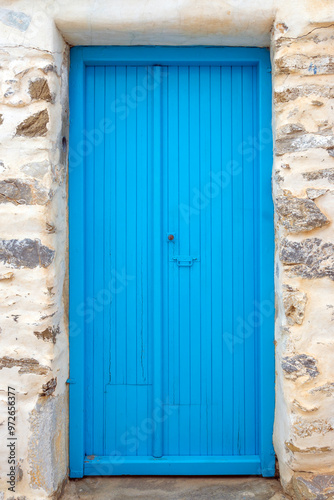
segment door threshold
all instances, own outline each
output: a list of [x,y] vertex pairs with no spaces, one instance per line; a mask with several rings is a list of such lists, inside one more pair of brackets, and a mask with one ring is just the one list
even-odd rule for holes
[[160,458],[128,456],[127,457],[113,456],[94,456],[85,458],[83,475],[111,475],[115,476],[124,475],[262,475],[261,461],[259,456],[253,455],[246,456],[212,456],[208,457],[204,456],[164,456]]

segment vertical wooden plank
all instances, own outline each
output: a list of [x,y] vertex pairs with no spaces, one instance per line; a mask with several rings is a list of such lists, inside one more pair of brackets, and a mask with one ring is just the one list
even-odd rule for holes
[[[137,421],[137,411],[138,403],[140,406],[143,402],[138,400],[138,392],[139,386],[135,384],[128,384],[126,387],[127,394],[126,405],[126,431],[124,437],[124,441],[126,448],[125,452],[126,456],[136,456],[139,443],[138,437],[141,435],[140,430],[138,433],[138,424],[139,426],[139,430],[142,423]],[[146,438],[145,433],[143,438]]]
[[244,350],[245,346],[244,339],[244,266],[243,245],[244,223],[243,217],[244,205],[243,179],[242,172],[243,167],[242,162],[241,147],[243,139],[242,132],[242,67],[236,66],[232,68],[232,157],[234,170],[233,181],[233,241],[233,327],[233,366],[234,388],[234,416],[233,439],[233,451],[235,455],[244,454],[244,399],[245,395],[244,388]]
[[255,411],[257,401],[255,389],[257,382],[255,375],[256,374],[255,357],[255,341],[258,331],[258,311],[255,311],[255,285],[257,277],[255,273],[255,250],[256,242],[254,238],[254,220],[258,216],[254,211],[254,151],[249,151],[254,142],[253,117],[253,67],[249,66],[242,69],[243,143],[242,151],[243,173],[244,213],[244,233],[243,237],[244,245],[244,329],[245,355],[245,454],[251,455],[256,453],[256,439],[255,430],[257,425]]
[[[94,205],[95,167],[95,151],[93,146],[88,151],[85,164],[85,200],[86,204],[85,217],[85,243],[83,251],[85,258],[85,299],[84,303],[86,320],[85,345],[85,386],[86,390],[85,397],[85,439],[86,443],[85,450],[85,454],[93,454],[94,446],[94,376],[95,372],[94,367],[94,322],[95,318],[93,305],[94,289],[94,217],[95,209]],[[92,66],[86,68],[86,97],[85,101],[86,113],[86,130],[91,131],[95,131],[95,68]]]
[[85,376],[84,378],[85,320],[84,315],[77,313],[84,302],[85,275],[84,246],[85,223],[83,214],[85,203],[84,193],[85,177],[84,172],[85,162],[83,154],[78,153],[77,146],[83,139],[83,133],[85,128],[84,117],[86,84],[85,79],[85,68],[82,55],[82,48],[71,49],[70,87],[69,85],[71,112],[70,116],[69,167],[70,172],[69,179],[69,216],[71,224],[69,235],[69,246],[70,266],[69,270],[70,284],[69,326],[70,362],[70,380],[76,383],[70,384],[70,398],[69,402],[70,422],[70,439],[69,443],[70,477],[83,477],[83,465],[85,450],[84,389]]
[[205,244],[205,261],[201,264],[205,266],[206,282],[206,292],[203,298],[203,306],[206,310],[207,318],[206,330],[202,330],[203,338],[203,345],[205,342],[206,360],[206,376],[205,374],[207,388],[206,393],[207,434],[207,441],[208,447],[207,454],[212,455],[213,422],[212,419],[212,381],[213,377],[212,370],[212,344],[213,340],[212,331],[212,233],[213,229],[212,210],[212,199],[206,195],[207,186],[210,181],[210,174],[212,158],[211,139],[212,132],[211,123],[211,103],[212,99],[211,90],[211,76],[212,68],[207,67],[207,75],[208,79],[206,84],[207,104],[207,126],[205,134],[204,146],[207,150],[206,154],[207,158],[205,165],[205,184],[201,186],[204,196],[206,206],[204,209],[206,223],[207,238]]
[[[190,393],[190,312],[189,308],[190,304],[190,274],[193,268],[187,267],[179,267],[178,270],[180,283],[179,284],[179,325],[180,347],[180,455],[188,455],[190,446],[189,437],[189,415]],[[178,89],[179,101],[179,180],[180,184],[179,193],[179,206],[189,207],[190,202],[189,195],[190,168],[189,157],[189,68],[180,66],[179,69],[179,85]],[[179,221],[179,247],[180,255],[190,255],[190,226],[184,218],[180,216]]]
[[212,324],[212,437],[212,455],[222,455],[222,441],[223,437],[222,414],[223,409],[222,404],[223,379],[222,366],[222,254],[221,244],[222,234],[222,192],[220,184],[216,179],[220,177],[222,169],[221,116],[221,71],[220,67],[211,67],[211,74],[211,165],[210,178],[207,190],[207,195],[211,200],[212,213],[211,244],[211,268],[212,290],[212,314],[211,318]]
[[222,186],[222,233],[221,237],[222,259],[222,296],[223,318],[223,407],[223,455],[233,455],[233,437],[232,433],[234,416],[233,409],[233,298],[232,294],[233,282],[233,255],[231,241],[232,243],[232,200],[233,178],[231,174],[232,140],[232,132],[231,128],[232,116],[232,67],[221,67],[222,91],[221,101],[222,119],[221,139],[222,143],[222,174],[218,181],[220,181]]
[[[154,352],[154,344],[153,311],[152,299],[153,269],[153,254],[154,250],[153,237],[153,224],[154,202],[153,192],[154,178],[153,172],[154,170],[154,153],[152,137],[154,122],[154,115],[153,111],[154,107],[154,88],[153,67],[149,65],[147,80],[148,95],[147,104],[147,126],[148,130],[147,135],[147,229],[147,254],[146,258],[147,274],[147,282],[148,290],[147,294],[148,334],[149,358],[149,362],[147,366],[148,372],[148,379],[152,386],[147,401],[147,409],[149,418],[152,418],[154,407],[153,383],[154,377],[154,364],[153,360]],[[154,435],[151,432],[147,445],[148,455],[152,457]]]
[[[161,67],[155,66],[153,69],[154,85],[153,94],[153,128],[152,132],[153,162],[153,212],[152,216],[153,222],[152,234],[153,242],[153,253],[152,268],[153,272],[152,295],[153,319],[152,323],[153,331],[153,409],[159,401],[162,401],[163,378],[162,353],[162,276],[162,265],[161,261],[162,251],[162,194],[161,171],[162,162],[161,147]],[[163,450],[163,435],[162,422],[156,422],[153,438],[153,456],[157,458],[162,456]]]
[[[178,67],[172,66],[168,68],[168,171],[168,184],[170,187],[168,193],[168,201],[169,223],[168,231],[174,231],[176,234],[175,242],[169,245],[169,259],[178,254],[180,242],[179,213],[179,123],[178,119],[179,113],[178,109],[179,105],[178,83],[179,75]],[[168,331],[170,357],[168,369],[169,387],[168,396],[170,405],[174,405],[178,405],[180,401],[180,369],[179,326],[179,275],[177,267],[170,259],[169,264],[169,271],[170,275],[169,282],[169,321],[170,327]],[[169,430],[169,453],[172,455],[178,455],[179,451],[179,410],[174,407],[172,414],[168,419],[166,424]]]
[[140,246],[143,235],[137,234],[137,133],[136,125],[137,115],[137,107],[134,95],[137,83],[136,75],[137,69],[134,67],[127,67],[126,73],[127,85],[127,103],[128,114],[126,122],[126,221],[126,265],[127,279],[126,283],[127,305],[126,314],[127,312],[126,368],[127,372],[126,377],[127,384],[137,384],[137,357],[140,358],[140,342],[138,345],[139,350],[137,354],[137,307],[136,302],[138,281],[137,280],[137,270],[136,261],[137,246]]
[[105,90],[106,94],[105,103],[105,117],[106,121],[105,140],[105,178],[104,189],[105,211],[105,261],[106,291],[108,299],[105,304],[104,321],[105,335],[106,343],[104,355],[105,365],[105,383],[115,383],[116,379],[116,354],[115,350],[116,336],[115,324],[116,312],[115,275],[116,251],[116,165],[115,157],[116,145],[115,116],[112,103],[115,102],[116,83],[115,78],[115,67],[111,66],[106,66],[106,81]]
[[102,293],[105,288],[104,256],[105,248],[105,224],[104,215],[105,211],[104,194],[105,177],[104,176],[105,165],[104,148],[104,131],[103,127],[104,113],[105,85],[105,67],[95,67],[95,74],[94,104],[95,122],[95,129],[100,132],[94,141],[94,151],[95,155],[94,164],[94,231],[93,235],[94,247],[94,258],[92,263],[94,271],[94,291],[93,295],[94,311],[94,328],[93,333],[94,345],[93,349],[94,369],[94,383],[93,387],[94,399],[94,438],[93,442],[94,450],[94,454],[100,455],[103,454],[104,441],[104,427],[103,423],[104,405],[104,367],[103,363],[104,355],[104,321]]
[[[170,382],[169,370],[171,354],[170,347],[170,333],[172,326],[169,313],[170,303],[169,297],[170,281],[170,258],[175,242],[167,239],[167,234],[172,233],[173,229],[169,224],[173,224],[169,209],[169,192],[170,188],[169,181],[168,142],[169,120],[169,112],[168,103],[169,99],[168,90],[168,68],[162,67],[162,99],[161,103],[162,125],[162,182],[163,186],[162,191],[163,198],[162,211],[163,239],[164,243],[162,247],[163,279],[163,315],[164,321],[163,348],[163,360],[166,376],[163,377],[163,395],[164,411],[168,412],[170,400],[169,392]],[[163,431],[163,456],[170,455],[169,442],[169,419],[164,420]]]
[[148,67],[138,67],[136,71],[136,89],[139,89],[138,93],[132,92],[136,97],[136,112],[137,116],[136,123],[137,165],[137,183],[136,196],[137,200],[136,219],[137,235],[136,239],[137,267],[136,279],[137,293],[137,373],[136,377],[137,383],[136,392],[137,396],[136,415],[137,420],[136,429],[136,437],[138,445],[136,452],[137,456],[150,456],[152,437],[150,433],[142,433],[148,417],[148,390],[150,400],[152,400],[152,387],[138,384],[148,384],[148,362],[150,354],[148,331],[149,324],[148,319],[148,309],[150,301],[148,301],[148,247],[151,243],[148,223],[148,138],[150,138],[151,130],[148,125]]
[[113,384],[107,384],[105,389],[106,409],[106,422],[105,445],[105,452],[107,456],[115,456],[117,452],[116,436],[117,420],[116,389],[117,386]]
[[136,437],[138,445],[136,452],[137,456],[144,456],[142,457],[150,456],[151,452],[151,434],[143,433],[143,429],[145,428],[145,422],[147,422],[148,414],[148,399],[152,399],[152,392],[151,390],[152,386],[136,385],[137,395],[137,408],[136,412],[137,416],[137,428]]
[[[189,423],[190,435],[190,455],[200,456],[200,415],[201,393],[201,324],[200,279],[201,261],[193,264],[190,274],[190,419]],[[199,175],[200,163],[200,134],[199,129],[200,125],[199,112],[200,93],[199,92],[199,67],[189,67],[189,161],[190,171],[189,175],[190,189],[189,204],[188,211],[185,206],[179,215],[187,221],[191,229],[190,234],[190,255],[201,257],[200,212],[196,203],[196,195],[199,191],[200,187],[200,179]]]
[[201,66],[200,69],[200,191],[198,197],[201,225],[201,259],[200,263],[201,275],[201,360],[201,455],[208,455],[211,450],[211,417],[210,413],[211,395],[211,286],[211,254],[210,250],[211,224],[210,218],[211,214],[209,204],[203,203],[203,193],[206,185],[209,179],[210,165],[210,67]]
[[127,455],[127,447],[126,438],[128,429],[127,428],[127,390],[128,386],[125,384],[120,384],[115,386],[115,395],[116,417],[116,427],[115,454],[121,457]]
[[148,99],[148,71],[147,67],[137,67],[137,84],[141,89],[141,98],[137,103],[137,125],[136,129],[137,139],[137,205],[136,209],[137,217],[137,234],[138,242],[136,246],[137,252],[137,273],[136,277],[137,289],[137,311],[138,347],[137,374],[136,376],[138,385],[148,383],[148,371],[147,367],[149,350],[148,345],[148,332],[147,311],[148,303],[147,299],[148,287],[148,272],[147,257],[149,237],[148,222],[148,191],[147,187],[148,177],[148,119],[147,115]]
[[127,359],[126,355],[127,349],[126,341],[127,337],[127,301],[126,286],[127,280],[126,235],[127,231],[126,220],[126,205],[127,201],[126,184],[126,172],[127,158],[126,135],[127,109],[126,105],[119,106],[117,102],[122,102],[127,91],[126,80],[126,67],[116,67],[116,94],[115,115],[116,137],[116,195],[117,199],[116,212],[116,222],[115,226],[116,236],[115,286],[116,316],[116,382],[118,384],[126,384],[126,363]]
[[[254,296],[256,301],[260,300],[259,278],[260,272],[260,253],[259,248],[260,242],[259,233],[260,215],[259,200],[260,196],[259,187],[259,162],[258,153],[253,150],[254,156],[253,166],[254,170],[254,209],[255,213],[254,224],[254,238],[256,242],[256,253],[254,261],[254,273],[257,278],[254,285]],[[259,426],[260,422],[260,396],[261,390],[260,386],[261,380],[261,368],[260,370],[261,359],[259,350],[260,346],[260,339],[261,331],[259,328],[255,340],[255,361],[255,390],[256,404],[255,408],[256,424],[255,432],[256,436],[256,454],[260,454],[260,430]],[[252,122],[254,137],[257,136],[259,128],[258,97],[258,65],[253,68],[253,107],[253,118]]]
[[108,65],[105,69],[105,177],[104,185],[105,216],[105,250],[104,261],[105,283],[104,318],[104,324],[103,324],[105,340],[104,351],[104,382],[105,386],[104,439],[104,455],[110,455],[115,449],[115,403],[110,401],[110,383],[115,381],[115,304],[114,283],[115,243],[116,232],[115,231],[115,177],[116,173],[115,164],[115,135],[114,116],[112,110],[112,103],[115,99],[115,68]]

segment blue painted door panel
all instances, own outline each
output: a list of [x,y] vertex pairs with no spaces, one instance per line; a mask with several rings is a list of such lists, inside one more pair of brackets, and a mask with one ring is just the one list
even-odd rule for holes
[[[260,303],[268,301],[271,281],[263,286],[263,271],[271,272],[271,255],[264,266],[263,253],[272,251],[272,242],[264,239],[263,231],[271,219],[269,176],[262,178],[263,149],[259,138],[262,122],[258,62],[209,63],[115,64],[110,60],[87,63],[83,69],[83,137],[85,152],[82,173],[84,209],[81,215],[83,238],[81,251],[84,291],[81,314],[84,318],[83,335],[82,409],[83,421],[81,470],[78,450],[73,452],[71,476],[109,474],[274,474],[274,460],[271,442],[272,415],[264,422],[264,404],[273,396],[264,392],[263,376],[265,372],[262,357],[272,331],[262,328],[272,322],[273,308],[264,318]],[[74,429],[71,439],[72,450],[78,437]],[[77,409],[72,406],[70,419],[77,418]],[[78,388],[73,384],[70,391],[77,397]],[[70,187],[70,211],[71,193],[75,188],[72,179]],[[269,230],[265,239],[273,237]]]
[[[164,319],[164,394],[171,413],[164,426],[164,454],[177,456],[258,455],[257,424],[258,420],[257,371],[257,333],[255,328],[250,335],[246,331],[247,321],[254,313],[256,299],[257,239],[255,223],[258,216],[254,191],[254,177],[258,174],[251,155],[242,157],[241,146],[244,137],[252,137],[256,118],[253,111],[254,71],[253,67],[169,67],[167,77],[163,81],[163,125],[164,219],[163,223],[165,232],[175,232],[175,239],[163,246]],[[172,258],[178,255],[196,257],[191,267],[179,267]]]
[[[152,159],[151,143],[152,133],[152,93],[147,90],[152,84],[153,78],[147,67],[128,68],[124,67],[88,67],[86,73],[87,84],[86,99],[86,129],[99,131],[99,124],[104,120],[112,126],[110,133],[104,133],[87,158],[86,208],[86,301],[94,304],[93,319],[86,331],[86,410],[85,414],[87,455],[119,455],[123,456],[149,455],[152,444],[152,435],[141,441],[131,434],[149,415],[152,402],[152,332],[149,326],[149,313],[152,252],[150,246],[152,239],[152,202],[150,198],[151,191]],[[142,85],[141,100],[137,101],[135,108],[127,108],[128,102],[124,103],[125,96],[138,84]],[[134,101],[129,95],[129,103]]]

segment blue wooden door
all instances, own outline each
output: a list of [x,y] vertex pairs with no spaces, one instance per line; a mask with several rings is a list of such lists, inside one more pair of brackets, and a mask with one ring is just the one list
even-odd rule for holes
[[[271,444],[273,375],[271,352],[273,311],[271,288],[272,243],[270,189],[270,135],[260,107],[268,104],[259,91],[269,96],[268,90],[260,87],[264,62],[268,66],[267,53],[251,63],[248,58],[230,62],[204,57],[196,63],[196,49],[160,49],[160,65],[151,60],[125,61],[130,49],[122,48],[120,56],[124,61],[101,60],[85,64],[82,74],[82,120],[84,159],[73,175],[80,175],[80,183],[71,180],[70,203],[71,224],[78,224],[75,218],[77,190],[82,186],[81,247],[73,247],[72,259],[79,257],[82,264],[80,276],[82,291],[80,330],[71,341],[71,398],[71,474],[74,478],[84,474],[274,474],[274,457]],[[78,410],[76,400],[80,387],[81,429],[77,433]],[[72,377],[81,361],[83,369],[80,382]],[[76,295],[73,291],[72,318],[78,317]],[[75,342],[80,342],[81,360],[74,354]],[[83,56],[78,51],[74,56],[82,62]],[[222,49],[211,49],[223,57]]]

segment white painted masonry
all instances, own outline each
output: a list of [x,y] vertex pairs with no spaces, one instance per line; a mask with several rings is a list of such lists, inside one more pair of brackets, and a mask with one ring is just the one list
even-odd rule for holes
[[[334,496],[334,224],[334,88],[334,10],[332,0],[211,0],[169,0],[164,2],[132,0],[2,0],[0,4],[0,273],[1,304],[0,361],[0,499],[34,500],[60,497],[62,486],[67,477],[68,457],[68,346],[67,217],[68,65],[70,45],[222,45],[271,47],[273,71],[273,102],[276,151],[273,169],[273,190],[276,209],[276,295],[277,309],[276,332],[276,410],[274,440],[283,487],[296,499],[326,499]],[[8,491],[7,402],[7,385],[15,388],[17,396],[17,482],[14,494]]]

